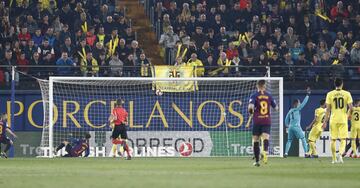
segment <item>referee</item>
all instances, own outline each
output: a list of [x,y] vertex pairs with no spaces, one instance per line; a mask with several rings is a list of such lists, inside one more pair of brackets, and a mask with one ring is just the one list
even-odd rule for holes
[[[123,107],[125,101],[121,98],[116,101],[116,103],[115,107],[112,111],[111,117],[109,118],[110,122],[110,124],[113,124],[113,131],[111,136],[112,140],[112,142],[115,146],[115,152],[116,150],[116,146],[117,144],[121,144],[124,148],[124,149],[127,153],[127,159],[130,161],[131,157],[129,153],[129,149],[127,144],[126,141],[128,139],[127,134],[127,129],[126,127],[128,123],[127,121],[128,117],[128,113],[127,112]],[[120,135],[120,140],[119,138]]]

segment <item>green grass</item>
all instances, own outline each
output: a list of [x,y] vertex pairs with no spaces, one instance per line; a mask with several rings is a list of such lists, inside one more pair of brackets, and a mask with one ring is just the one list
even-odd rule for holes
[[243,187],[250,188],[254,187],[269,188],[275,188],[286,187],[290,188],[301,187],[331,188],[348,187],[353,188],[360,187],[360,159],[345,159],[345,164],[330,164],[330,158],[311,159],[295,158],[280,159],[282,158],[270,158],[269,164],[258,167],[253,167],[251,159],[245,158],[143,158],[142,159],[136,158],[130,161],[126,161],[121,159],[105,158],[76,158],[72,159],[66,158],[47,159],[25,158],[14,158],[12,159],[0,159],[0,188],[10,188],[14,187],[29,188],[70,188],[91,187],[108,188],[112,187],[123,188],[135,187],[144,188],[156,188],[175,187],[188,188],[190,187],[203,188]]

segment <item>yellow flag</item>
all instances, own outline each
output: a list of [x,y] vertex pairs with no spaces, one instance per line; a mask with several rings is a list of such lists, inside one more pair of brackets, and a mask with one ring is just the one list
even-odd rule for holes
[[[194,77],[195,74],[194,69],[192,66],[163,66],[159,65],[161,66],[154,66],[153,70],[153,75],[157,78],[189,78]],[[153,89],[156,90],[160,90],[163,92],[189,92],[197,90],[196,82],[194,81],[154,81],[153,85]]]

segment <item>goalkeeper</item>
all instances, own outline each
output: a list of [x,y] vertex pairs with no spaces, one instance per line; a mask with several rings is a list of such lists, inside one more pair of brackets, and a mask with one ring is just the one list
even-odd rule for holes
[[[308,102],[309,96],[311,92],[310,88],[307,89],[307,94],[305,98],[301,104],[300,99],[296,99],[293,103],[293,108],[290,109],[286,116],[285,120],[285,124],[288,129],[288,139],[285,150],[285,154],[284,157],[288,157],[288,152],[291,146],[293,139],[301,139],[303,147],[305,153],[308,151],[308,148],[304,133],[302,130],[300,123],[301,121],[301,114],[300,112],[306,104]],[[305,158],[306,157],[308,157],[308,154],[305,154]]]
[[113,153],[116,153],[116,149],[118,144],[121,144],[127,154],[127,160],[130,160],[131,158],[129,151],[129,148],[126,142],[127,138],[127,127],[126,127],[128,123],[127,121],[128,117],[128,113],[127,112],[123,107],[123,106],[125,102],[124,100],[120,98],[116,102],[115,108],[113,109],[112,113],[109,118],[109,121],[110,125],[113,129],[111,137],[113,145],[112,149]]
[[89,145],[89,140],[91,137],[92,136],[88,133],[86,133],[83,139],[72,139],[69,141],[65,141],[63,142],[56,148],[55,155],[57,155],[58,151],[65,147],[65,152],[66,150],[67,154],[62,156],[63,157],[77,157],[82,156],[82,153],[85,152],[85,156],[83,157],[88,157],[90,152]]

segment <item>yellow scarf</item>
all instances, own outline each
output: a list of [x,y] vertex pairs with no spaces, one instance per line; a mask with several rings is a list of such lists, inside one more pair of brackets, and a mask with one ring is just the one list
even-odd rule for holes
[[115,39],[111,39],[109,42],[109,51],[108,58],[112,56],[115,51],[115,50],[118,45],[119,39],[116,35]]
[[[180,58],[180,54],[182,45],[180,44],[177,49],[176,60],[179,56]],[[187,50],[186,46],[181,56],[182,57],[183,60],[186,54],[188,49]]]
[[149,76],[148,72],[149,73],[148,69],[150,68],[146,65],[145,65],[143,61],[141,61],[141,76],[144,77],[148,77]]
[[221,60],[220,60],[224,66],[230,66],[231,62],[229,59],[226,59],[225,61],[225,65],[224,62]]
[[105,34],[98,34],[97,36],[98,38],[100,43],[104,44],[105,36]]
[[85,61],[86,61],[86,54],[85,47],[82,47],[82,52],[80,52],[78,51],[79,56]]
[[250,40],[247,32],[243,33],[245,34],[240,34],[239,37],[239,42],[245,42],[246,44],[250,44]]
[[268,50],[267,52],[266,50],[267,57],[271,58],[271,56],[272,58],[275,52],[273,51]]
[[86,54],[85,47],[83,47],[82,50],[83,57],[86,61]]
[[82,30],[85,34],[88,30],[87,23],[86,20],[83,25],[81,25]]
[[326,15],[324,15],[320,13],[322,12],[318,11],[314,14],[317,16],[326,21],[330,22],[331,24],[332,20]]

